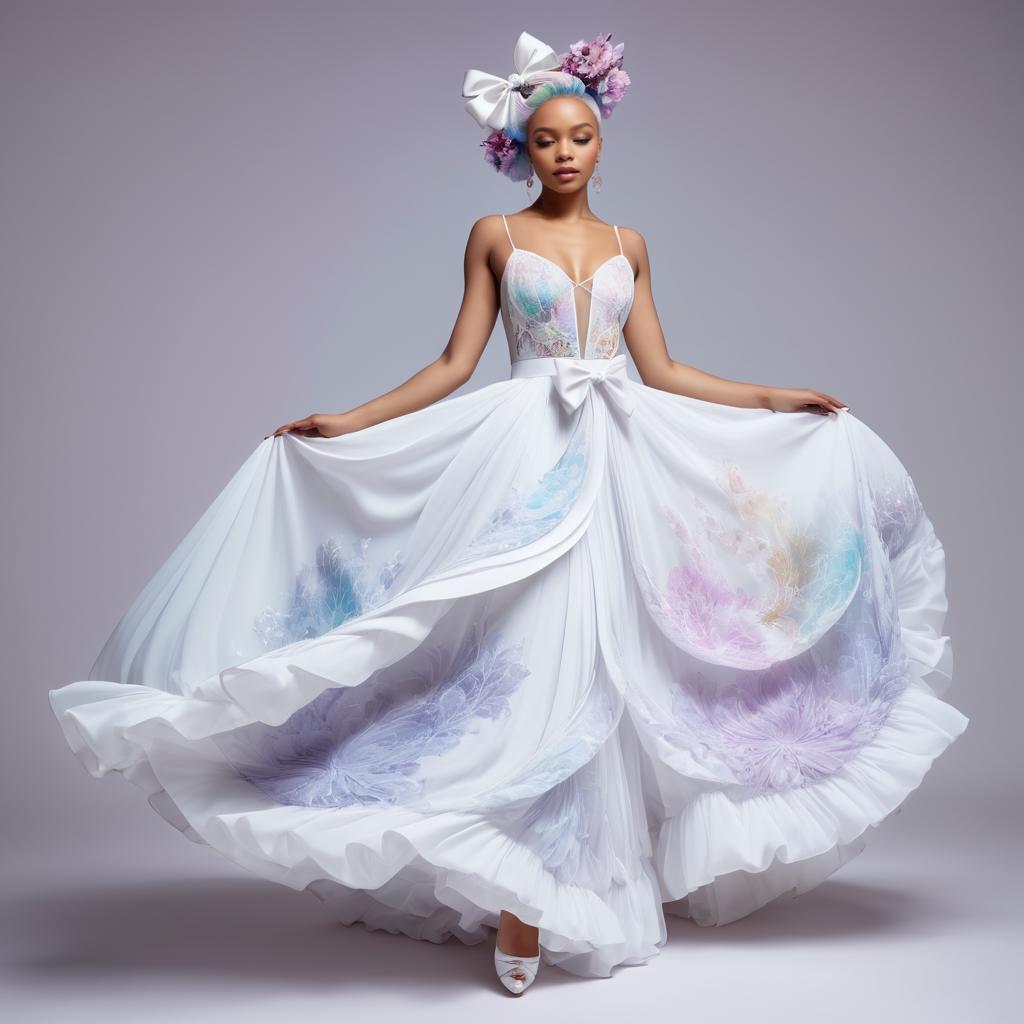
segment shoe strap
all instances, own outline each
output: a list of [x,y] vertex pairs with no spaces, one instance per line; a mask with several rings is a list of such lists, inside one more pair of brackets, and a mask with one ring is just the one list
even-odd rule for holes
[[539,953],[533,957],[514,957],[496,948],[496,957],[506,969],[501,972],[502,977],[511,973],[517,968],[521,967],[535,979],[540,959]]

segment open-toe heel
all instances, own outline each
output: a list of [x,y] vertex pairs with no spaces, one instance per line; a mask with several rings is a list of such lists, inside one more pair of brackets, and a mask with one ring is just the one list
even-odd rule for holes
[[494,955],[494,960],[496,972],[503,985],[513,994],[521,995],[525,990],[535,979],[540,967],[540,954],[532,957],[521,956],[517,957],[504,953],[495,944]]

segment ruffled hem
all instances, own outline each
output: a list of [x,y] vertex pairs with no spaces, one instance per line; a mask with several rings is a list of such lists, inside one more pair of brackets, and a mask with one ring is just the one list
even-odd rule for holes
[[[469,945],[485,940],[503,908],[539,928],[542,960],[584,977],[609,977],[615,966],[645,963],[658,954],[667,936],[663,912],[692,919],[699,925],[722,925],[743,917],[781,896],[795,896],[814,887],[864,849],[862,834],[893,812],[920,783],[935,758],[966,728],[968,718],[917,683],[906,690],[873,741],[835,775],[795,790],[736,801],[723,792],[706,793],[655,831],[653,861],[642,861],[643,871],[602,897],[585,888],[557,882],[536,855],[479,815],[417,814],[401,809],[386,812],[391,824],[383,824],[379,815],[339,817],[340,811],[277,805],[235,774],[210,744],[202,747],[147,744],[147,757],[118,773],[145,791],[154,810],[191,840],[210,846],[257,875],[328,900],[340,920],[438,943],[452,937]],[[62,713],[55,690],[54,707],[73,752],[92,775],[107,774],[69,714]]]
[[[649,860],[634,877],[620,878],[606,895],[556,880],[537,855],[480,815],[446,812],[423,814],[399,808],[349,815],[339,810],[278,805],[239,777],[210,743],[179,745],[152,740],[158,731],[151,720],[145,741],[135,727],[132,738],[145,744],[145,756],[123,770],[103,766],[71,714],[61,707],[64,690],[51,692],[51,699],[67,741],[80,762],[94,776],[118,774],[144,791],[152,808],[193,842],[209,846],[259,876],[298,890],[308,890],[331,905],[340,920],[440,943],[452,936],[469,945],[487,939],[503,908],[539,928],[542,961],[583,977],[608,977],[616,966],[643,963],[657,955],[666,938],[657,877]],[[108,705],[113,698],[96,695]]]
[[796,896],[813,888],[865,849],[863,833],[898,809],[912,791],[918,787],[935,759],[966,729],[969,719],[949,704],[932,695],[924,685],[912,683],[894,705],[885,724],[857,756],[831,776],[792,790],[737,799],[722,791],[701,794],[682,813],[664,822],[656,833],[655,856],[666,912],[693,919],[699,926],[724,925],[746,916],[781,896]]
[[941,698],[951,683],[953,660],[951,639],[942,633],[947,605],[944,592],[945,552],[930,522],[924,517],[920,536],[892,561],[903,647],[910,665],[911,679],[873,739],[839,770],[822,779],[785,791],[741,797],[724,791],[705,792],[659,826],[653,841],[665,912],[691,919],[701,926],[722,925],[741,919],[780,897],[795,897],[814,888],[866,848],[864,833],[895,812],[923,780],[935,759],[966,729],[970,719]]

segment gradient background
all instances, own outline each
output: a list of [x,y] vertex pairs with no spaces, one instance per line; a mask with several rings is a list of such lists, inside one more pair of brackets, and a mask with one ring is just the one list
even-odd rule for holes
[[[522,209],[528,193],[483,165],[480,127],[465,113],[459,87],[469,66],[507,76],[516,37],[524,28],[561,51],[578,38],[612,30],[635,84],[604,130],[603,192],[590,198],[598,217],[641,230],[649,243],[656,301],[672,356],[713,373],[758,383],[821,388],[844,400],[906,463],[946,549],[956,679],[948,697],[973,723],[861,857],[812,894],[716,931],[670,917],[670,943],[652,964],[591,985],[549,967],[527,996],[535,1019],[604,1018],[668,1008],[707,1024],[754,1012],[758,1020],[1001,1021],[1014,1018],[1021,917],[1020,693],[1011,652],[1020,634],[1022,295],[1024,288],[1024,4],[981,0],[562,3],[120,2],[26,0],[0,4],[0,156],[3,484],[2,938],[7,1020],[326,1020],[361,1011],[435,1021],[457,1011],[509,1013],[485,947],[426,943],[331,923],[314,898],[261,880],[172,831],[122,779],[92,780],[71,756],[47,704],[47,690],[83,677],[121,614],[266,432],[305,413],[347,409],[398,384],[442,351],[460,305],[465,237],[479,215]],[[509,374],[500,322],[469,389]]]

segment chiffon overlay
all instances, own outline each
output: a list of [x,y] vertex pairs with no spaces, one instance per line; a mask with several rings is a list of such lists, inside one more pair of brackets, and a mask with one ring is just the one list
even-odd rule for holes
[[511,354],[511,377],[338,438],[274,435],[259,444],[133,602],[84,679],[49,692],[68,745],[92,776],[123,775],[173,826],[259,876],[327,899],[340,920],[434,941],[486,939],[504,907],[539,929],[542,960],[578,975],[597,976],[653,958],[666,940],[666,911],[708,926],[730,923],[775,900],[806,892],[863,850],[866,831],[897,809],[969,720],[941,697],[951,683],[952,653],[945,635],[944,551],[905,468],[883,440],[847,410],[831,416],[723,406],[653,389],[628,377],[619,338],[633,300],[633,270],[622,250],[581,283],[541,255],[513,245],[500,284],[502,318]]

